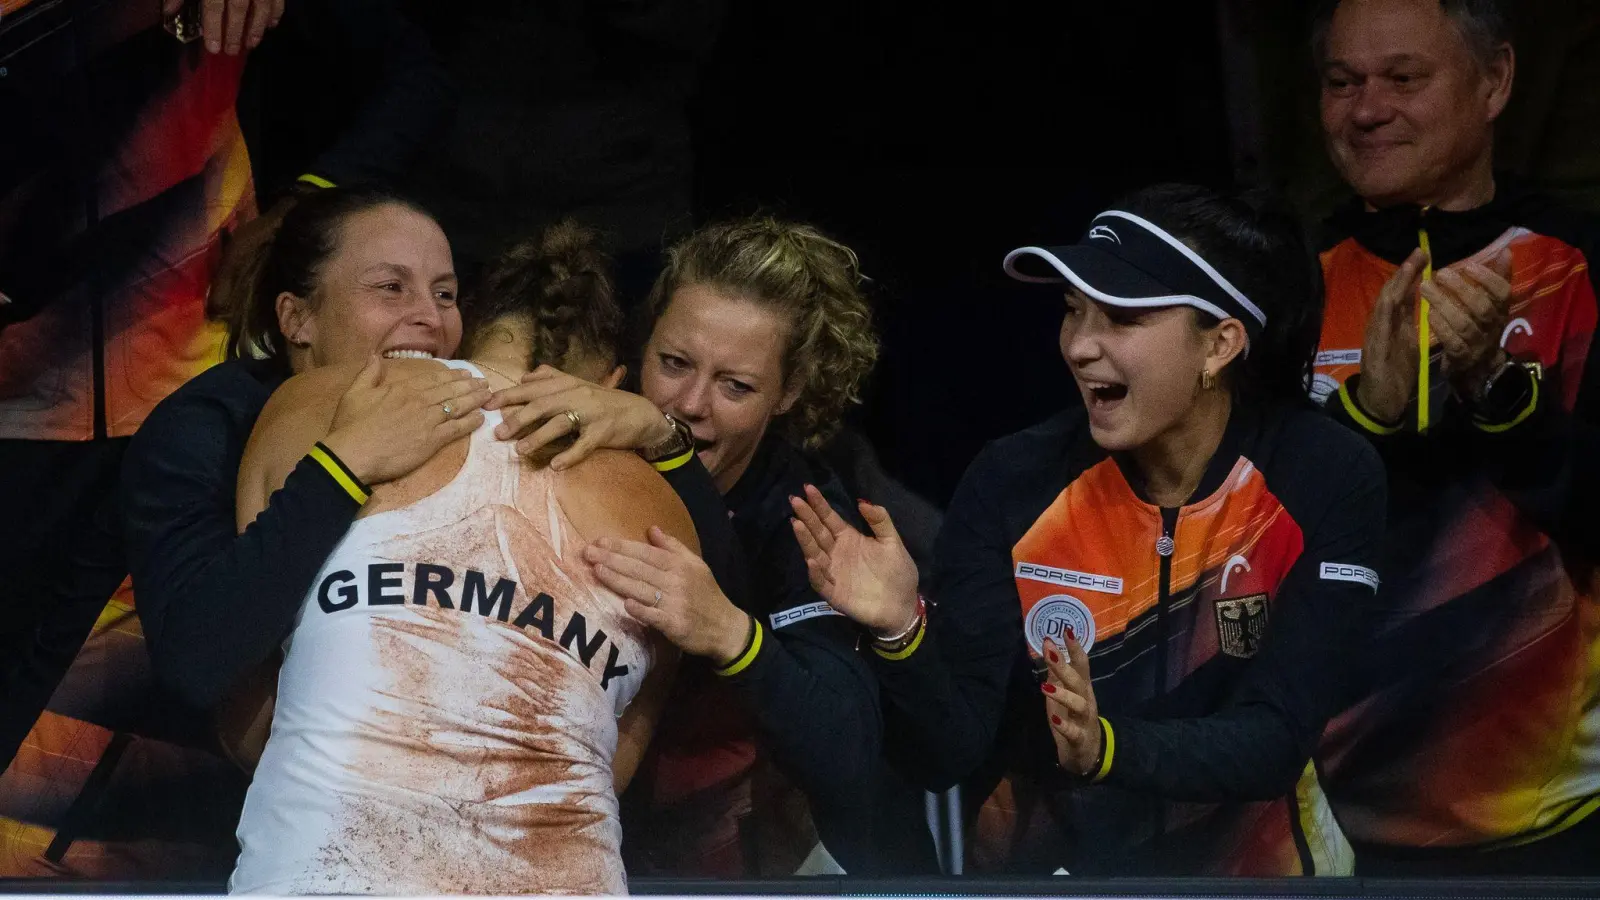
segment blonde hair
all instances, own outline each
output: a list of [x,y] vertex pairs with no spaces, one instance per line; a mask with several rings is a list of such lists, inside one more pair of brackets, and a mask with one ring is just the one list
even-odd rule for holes
[[838,430],[845,408],[860,401],[861,386],[877,360],[879,347],[868,303],[862,293],[858,259],[852,250],[808,225],[759,216],[703,227],[668,249],[665,268],[651,289],[647,304],[651,326],[662,316],[676,290],[692,284],[712,287],[785,314],[792,325],[782,360],[784,391],[800,385],[794,406],[778,420],[781,435],[811,450],[822,445]]

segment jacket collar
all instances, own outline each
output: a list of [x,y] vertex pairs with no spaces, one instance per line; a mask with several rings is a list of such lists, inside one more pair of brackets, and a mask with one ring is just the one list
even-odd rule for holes
[[1435,268],[1448,266],[1478,252],[1523,220],[1532,195],[1511,177],[1498,177],[1495,197],[1487,204],[1470,210],[1455,212],[1404,205],[1369,211],[1358,197],[1335,212],[1327,221],[1331,246],[1351,237],[1368,251],[1398,266],[1419,246],[1419,231],[1427,230]]

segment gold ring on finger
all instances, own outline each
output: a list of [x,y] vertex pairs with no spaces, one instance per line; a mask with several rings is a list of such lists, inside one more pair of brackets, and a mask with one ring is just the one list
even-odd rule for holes
[[567,409],[564,414],[572,428],[573,432],[580,431],[582,421],[578,412],[572,409]]

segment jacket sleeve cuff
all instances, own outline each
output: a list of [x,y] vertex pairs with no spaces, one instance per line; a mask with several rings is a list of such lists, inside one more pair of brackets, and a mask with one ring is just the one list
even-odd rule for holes
[[307,455],[308,460],[327,474],[358,506],[363,505],[370,499],[371,491],[324,443],[318,442]]
[[1386,424],[1379,421],[1361,407],[1351,387],[1358,382],[1359,375],[1354,375],[1339,386],[1337,394],[1336,418],[1346,419],[1360,429],[1371,435],[1378,436],[1388,436],[1400,432],[1403,427],[1399,424]]
[[696,451],[692,447],[680,455],[663,460],[649,463],[655,470],[664,474],[675,470],[687,464],[695,455]]

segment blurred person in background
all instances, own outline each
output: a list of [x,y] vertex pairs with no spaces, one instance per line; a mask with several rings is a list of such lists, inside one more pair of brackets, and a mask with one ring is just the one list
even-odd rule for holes
[[[63,688],[55,712],[40,714],[97,620],[106,645],[94,660],[98,666],[137,649],[137,627],[126,590],[106,606],[126,574],[114,500],[127,440],[162,397],[220,357],[221,330],[205,318],[205,298],[228,233],[255,215],[255,196],[235,106],[245,51],[257,45],[284,12],[282,0],[204,1],[184,27],[175,25],[181,2],[52,4],[7,2],[0,28],[0,131],[0,400],[0,508],[30,511],[0,528],[0,569],[8,573],[12,599],[0,628],[0,814],[4,819],[0,872],[20,874],[67,870],[84,874],[190,871],[206,850],[186,842],[194,833],[180,812],[150,824],[169,839],[111,853],[95,839],[66,854],[99,798],[78,794],[98,760],[123,755],[125,741],[112,733],[150,713],[142,702],[130,702],[106,679],[89,676]],[[108,788],[183,778],[209,763],[169,744],[151,744],[129,752],[129,775]],[[92,837],[127,832],[127,823],[107,819]],[[10,765],[32,729],[24,760]],[[137,679],[138,662],[122,667],[126,678]],[[195,24],[208,39],[191,43]]]
[[535,225],[569,215],[600,229],[613,247],[624,301],[637,301],[653,280],[663,246],[691,227],[693,162],[688,105],[701,65],[719,35],[727,0],[596,0],[584,3],[474,0],[458,3],[410,0],[402,7],[428,34],[462,101],[451,129],[421,159],[405,188],[439,214],[468,282],[510,240]]
[[[201,255],[162,257],[188,272],[202,263],[217,275],[195,276],[188,289],[208,295],[205,315],[223,320],[233,272],[220,262],[232,244],[254,245],[280,221],[294,195],[323,186],[393,180],[450,106],[449,88],[420,31],[401,20],[388,0],[336,0],[317,4],[170,0],[153,26],[140,21],[140,4],[76,4],[73,24],[6,61],[8,100],[39,103],[63,87],[91,84],[88,107],[64,101],[28,123],[46,135],[86,108],[110,116],[82,133],[86,153],[100,153],[91,130],[128,134],[136,147],[125,171],[162,172],[161,157],[229,153],[231,169],[209,177],[224,189],[169,190],[165,214],[178,215],[184,202],[208,208],[201,218],[215,219],[231,191],[255,177],[255,200],[266,213],[252,220],[242,214],[218,230],[216,243]],[[237,808],[236,777],[192,745],[205,740],[205,720],[155,685],[128,583],[113,489],[94,516],[95,530],[70,543],[72,560],[57,569],[30,654],[15,658],[16,686],[3,694],[19,711],[0,727],[0,747],[5,758],[31,725],[19,771],[8,772],[2,791],[12,802],[4,811],[20,820],[6,845],[22,867],[50,841],[47,863],[67,869],[157,859],[177,844],[217,830],[215,818]],[[221,358],[200,348],[220,330],[214,323],[186,346],[180,305],[106,338],[106,397],[118,404],[125,352],[168,383],[153,392],[135,384],[132,393],[152,405],[183,378]],[[144,36],[119,44],[124,33],[160,34],[183,43],[181,72],[214,53],[244,64],[235,92],[193,87],[156,102],[140,96],[147,84],[160,84],[150,56],[131,51]],[[211,784],[213,789],[185,791],[186,801],[167,805],[169,820],[123,825],[124,804],[170,777]],[[54,234],[46,227],[9,247],[23,263],[0,271],[33,275],[74,271],[49,250]],[[228,103],[250,156],[244,182],[239,179],[241,148],[220,144],[201,122],[208,107]],[[2,29],[25,39],[53,18],[11,3]],[[138,230],[156,222],[118,213],[97,228],[133,245],[149,239]],[[46,78],[52,61],[75,59],[49,50],[70,36],[87,64],[77,76]],[[70,191],[31,193],[31,215],[84,208]],[[154,335],[200,357],[168,369]],[[296,102],[296,126],[272,121],[269,106]],[[4,148],[45,158],[56,144],[23,142]],[[159,278],[142,291],[174,298],[177,281]],[[115,111],[143,103],[142,124]],[[337,57],[339,77],[316,64]],[[78,166],[69,152],[52,164]],[[116,581],[123,582],[108,606],[105,599]],[[92,786],[85,780],[93,767],[102,771]],[[90,203],[90,221],[105,213]],[[33,721],[48,697],[50,711]],[[68,130],[64,149],[78,139]],[[293,57],[298,67],[274,64]]]

